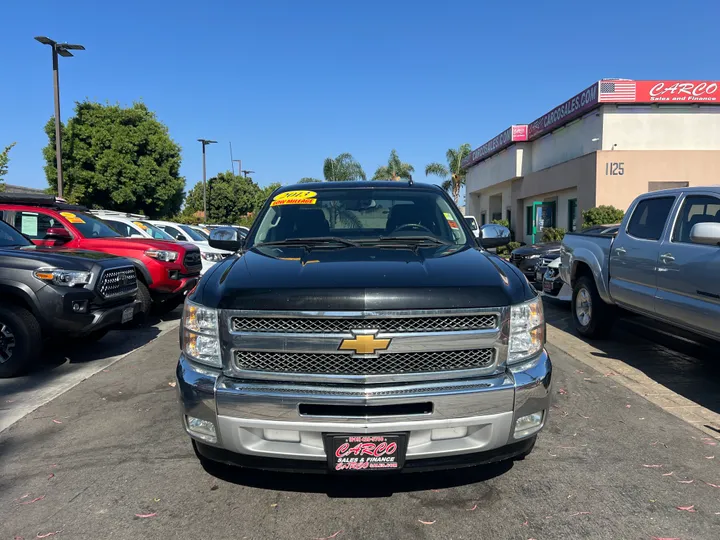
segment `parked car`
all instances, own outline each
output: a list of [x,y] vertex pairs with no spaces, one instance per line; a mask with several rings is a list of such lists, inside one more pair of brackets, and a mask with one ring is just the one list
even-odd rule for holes
[[720,282],[717,278],[720,273],[720,187],[696,187],[656,191],[639,196],[631,205],[615,237],[604,234],[567,234],[564,239],[561,270],[564,280],[573,287],[572,314],[575,326],[580,334],[589,337],[603,337],[608,333],[616,317],[615,308],[629,310],[714,339],[720,339]]
[[572,295],[572,290],[568,284],[563,281],[560,275],[561,257],[558,257],[547,265],[542,271],[541,278],[537,280],[542,284],[542,294],[544,296],[567,302],[571,301]]
[[202,266],[201,275],[208,271],[213,265],[222,260],[231,254],[229,251],[221,250],[214,248],[210,246],[207,239],[189,225],[159,220],[149,220],[149,223],[161,229],[179,242],[188,242],[197,246],[200,250],[202,262]]
[[552,366],[544,347],[545,326],[541,299],[515,266],[485,251],[509,243],[511,231],[497,224],[483,225],[479,244],[450,197],[439,186],[400,182],[325,183],[278,188],[259,212],[256,223],[246,240],[233,228],[213,229],[210,243],[237,253],[212,268],[186,302],[181,329],[181,353],[176,372],[182,422],[200,459],[263,468],[356,473],[458,467],[525,457],[531,450],[549,414]]
[[68,249],[86,249],[126,257],[132,261],[138,273],[138,298],[141,303],[141,313],[143,317],[149,312],[152,303],[167,309],[182,302],[186,293],[197,284],[202,266],[199,248],[192,245],[147,238],[126,238],[98,218],[89,214],[86,208],[56,201],[55,196],[13,193],[0,193],[0,215],[2,219],[30,237],[34,244],[46,247],[62,247]]
[[91,211],[90,213],[100,218],[123,236],[130,238],[150,238],[169,241],[175,241],[175,239],[163,230],[148,222],[146,216],[133,215],[129,214],[125,216],[115,212],[111,213],[107,213],[104,211]]
[[538,280],[538,273],[543,271],[549,264],[560,255],[561,242],[548,242],[522,246],[517,248],[511,252],[509,261],[514,265],[517,266],[531,283],[538,282],[539,285],[542,281],[542,273],[539,274],[540,278]]
[[64,248],[46,249],[34,246],[30,239],[0,219],[0,377],[11,377],[28,369],[39,359],[43,340],[57,336],[81,337],[84,341],[99,340],[112,328],[131,321],[140,307],[140,302],[136,301],[137,286],[136,271],[132,262],[127,259],[101,253]]
[[480,237],[480,230],[477,221],[474,216],[464,216],[465,220],[472,232],[475,237],[478,238]]

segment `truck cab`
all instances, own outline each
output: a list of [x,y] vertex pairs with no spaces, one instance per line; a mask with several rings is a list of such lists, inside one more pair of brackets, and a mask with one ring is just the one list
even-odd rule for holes
[[176,372],[181,421],[202,462],[215,461],[265,469],[334,472],[420,471],[521,458],[529,453],[548,418],[552,365],[544,347],[545,327],[541,299],[518,269],[486,250],[509,243],[509,230],[496,224],[482,227],[480,245],[450,198],[437,186],[395,182],[346,182],[284,187],[274,192],[259,213],[246,239],[231,227],[212,230],[210,244],[235,253],[209,270],[186,302],[181,331],[181,352]]

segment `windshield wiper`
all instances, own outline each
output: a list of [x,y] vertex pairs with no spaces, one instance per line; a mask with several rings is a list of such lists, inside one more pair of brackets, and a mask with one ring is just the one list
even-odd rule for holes
[[339,244],[345,247],[360,247],[360,244],[341,237],[329,236],[322,237],[296,238],[289,238],[284,240],[268,242],[263,242],[255,245],[252,247],[277,246],[293,246],[314,247],[321,246],[325,247],[334,244]]
[[427,243],[437,245],[454,245],[450,242],[446,241],[434,236],[423,235],[419,236],[413,235],[415,236],[380,236],[379,238],[367,243],[391,244],[393,243],[415,245]]

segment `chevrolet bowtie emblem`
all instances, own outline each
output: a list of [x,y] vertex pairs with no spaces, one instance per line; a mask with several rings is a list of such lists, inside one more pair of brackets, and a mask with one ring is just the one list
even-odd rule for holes
[[378,339],[373,335],[358,335],[351,339],[344,339],[340,345],[339,350],[350,350],[355,352],[355,354],[363,355],[374,354],[379,350],[386,350],[389,346],[391,339]]

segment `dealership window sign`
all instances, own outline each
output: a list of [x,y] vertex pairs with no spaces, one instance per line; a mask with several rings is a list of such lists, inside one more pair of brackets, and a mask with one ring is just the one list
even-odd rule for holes
[[509,128],[483,145],[473,151],[465,158],[461,164],[464,169],[475,164],[485,158],[507,147],[514,142],[528,141],[528,125],[514,125]]

